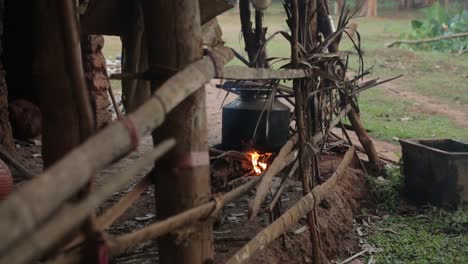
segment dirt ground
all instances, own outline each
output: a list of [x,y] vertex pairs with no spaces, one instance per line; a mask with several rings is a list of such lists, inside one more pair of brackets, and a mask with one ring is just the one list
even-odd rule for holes
[[[343,259],[360,250],[359,240],[353,229],[353,220],[368,197],[364,176],[361,172],[352,170],[348,172],[337,188],[319,207],[317,211],[322,241],[322,249],[328,259]],[[251,222],[247,221],[247,202],[253,191],[227,206],[214,228],[215,251],[215,263],[222,263],[263,228],[270,223],[269,214],[265,212],[261,213],[257,219]],[[250,263],[311,263],[310,254],[309,232],[302,228],[305,224],[304,218],[291,230],[287,234],[270,245],[259,254],[253,257]],[[119,235],[141,228],[156,221],[157,217],[155,212],[154,189],[150,187],[133,206],[111,227],[107,230],[110,234]],[[207,109],[209,128],[209,144],[214,145],[221,142],[221,109],[226,93],[215,88],[211,85],[207,85],[206,93],[207,97]],[[152,142],[151,137],[146,137],[139,148],[123,159],[100,171],[95,177],[96,187],[112,180],[112,176],[122,171],[135,160],[151,148]],[[149,241],[141,244],[113,261],[113,263],[153,263],[159,259],[156,242]],[[40,144],[28,143],[18,143],[18,152],[20,156],[20,160],[27,168],[36,173],[41,172]],[[287,181],[287,187],[281,199],[281,212],[285,211],[301,197],[302,190],[300,181],[293,179]],[[330,152],[320,158],[322,178],[328,178],[339,164],[344,153],[339,153]],[[130,191],[133,187],[151,168],[146,168],[127,186],[112,196],[97,212],[99,214],[118,200],[121,196]],[[18,187],[25,180],[17,177],[15,181]],[[226,97],[226,103],[237,97],[232,94]],[[393,147],[386,150],[390,154],[399,151]],[[383,150],[388,146],[384,144],[377,144],[379,150]],[[280,179],[276,178],[273,185],[278,186]]]

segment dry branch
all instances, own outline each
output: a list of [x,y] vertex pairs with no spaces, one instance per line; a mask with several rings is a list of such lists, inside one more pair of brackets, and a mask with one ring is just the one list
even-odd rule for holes
[[257,214],[260,208],[262,202],[266,196],[270,187],[273,177],[288,163],[287,159],[288,155],[296,144],[298,139],[298,135],[295,135],[283,146],[278,155],[272,163],[264,174],[258,187],[256,194],[254,198],[251,202],[249,206],[249,219],[253,219]]
[[263,249],[270,243],[287,231],[305,215],[309,212],[323,199],[332,192],[339,179],[356,158],[354,148],[350,148],[347,152],[342,162],[339,166],[334,174],[324,183],[315,187],[312,192],[306,195],[275,221],[259,233],[231,257],[226,263],[229,264],[233,264],[244,263],[258,251]]
[[[214,77],[216,72],[221,72],[222,68],[217,70],[211,58],[205,57],[185,68],[164,83],[152,97],[132,114],[127,116],[128,122],[133,124],[135,132],[129,132],[129,128],[120,121],[107,127],[72,151],[39,176],[23,185],[0,204],[0,232],[2,236],[0,243],[0,254],[4,253],[15,241],[31,232],[61,206],[63,202],[75,195],[89,180],[92,174],[109,163],[127,153],[134,147],[132,141],[132,133],[140,137],[148,134],[163,123],[166,115],[186,98]],[[220,66],[233,58],[231,49],[218,48],[213,53]],[[61,186],[51,190],[50,186]]]
[[[328,131],[330,131],[339,124],[343,117],[344,118],[351,110],[351,106],[349,105],[347,105],[339,114],[335,119],[331,121],[328,127]],[[325,134],[321,131],[317,133],[312,137],[312,142],[314,145],[316,144],[326,136],[326,132]]]
[[148,154],[136,161],[134,165],[120,174],[116,175],[99,189],[91,193],[79,203],[64,207],[57,213],[43,226],[42,226],[33,233],[25,237],[16,244],[7,252],[3,253],[0,259],[0,263],[27,263],[53,246],[83,222],[97,207],[108,199],[113,193],[121,188],[130,180],[143,169],[153,164],[153,162],[161,157],[175,146],[175,141],[171,139],[163,142]]
[[[141,195],[148,187],[151,183],[151,173],[142,180],[129,192],[124,195],[120,200],[96,219],[95,223],[97,231],[103,231],[113,224],[117,220]],[[82,242],[84,238],[83,234],[79,234],[76,238],[71,241],[65,248],[65,250],[72,248],[76,246]]]
[[408,44],[412,45],[415,44],[428,43],[435,42],[448,39],[459,38],[468,37],[468,32],[463,32],[465,33],[460,33],[443,36],[425,39],[417,40],[400,40],[396,41],[386,44],[386,47],[393,47],[397,45],[404,44]]
[[288,174],[283,180],[283,181],[280,186],[276,192],[273,196],[272,200],[270,203],[269,207],[269,211],[272,212],[282,194],[286,186],[287,180],[289,178],[295,173],[298,167],[299,163],[297,160],[292,167]]

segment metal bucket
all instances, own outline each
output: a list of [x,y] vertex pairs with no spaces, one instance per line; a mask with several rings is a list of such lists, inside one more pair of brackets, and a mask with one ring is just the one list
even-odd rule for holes
[[418,203],[425,204],[427,203],[442,206],[456,207],[461,202],[468,202],[468,144],[449,139],[442,139],[440,140],[419,140],[413,141],[399,140],[402,147],[405,181],[407,194],[410,199]]

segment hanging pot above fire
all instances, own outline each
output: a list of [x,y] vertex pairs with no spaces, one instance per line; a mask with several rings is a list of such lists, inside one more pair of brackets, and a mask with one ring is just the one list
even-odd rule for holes
[[[276,99],[271,102],[268,98],[268,94],[272,91],[263,87],[242,86],[238,85],[234,90],[231,86],[230,92],[233,90],[238,91],[239,97],[223,107],[222,116],[222,148],[243,151],[254,149],[264,152],[276,152],[287,142],[289,133],[290,115],[290,108]],[[225,83],[224,88],[228,85],[233,85]]]

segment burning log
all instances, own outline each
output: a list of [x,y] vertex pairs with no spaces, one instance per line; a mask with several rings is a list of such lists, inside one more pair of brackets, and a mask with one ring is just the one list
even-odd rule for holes
[[249,219],[253,219],[257,214],[260,208],[260,206],[267,194],[273,178],[280,170],[282,168],[286,165],[287,161],[288,155],[296,144],[298,139],[297,135],[294,135],[283,147],[280,151],[278,155],[272,163],[269,168],[265,173],[262,178],[262,180],[257,189],[256,195],[249,205]]

